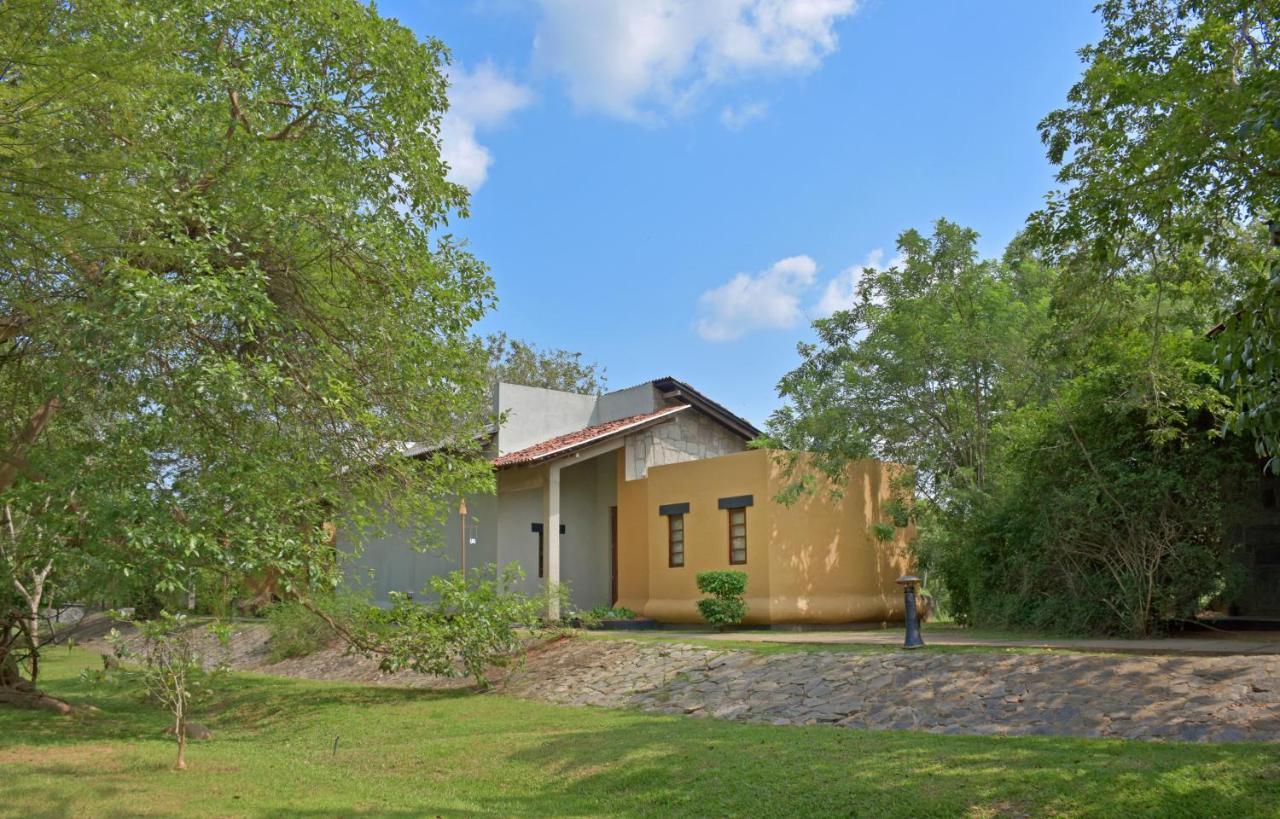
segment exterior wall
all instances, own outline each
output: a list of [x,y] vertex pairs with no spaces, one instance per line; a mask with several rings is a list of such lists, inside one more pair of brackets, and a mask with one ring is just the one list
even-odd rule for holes
[[644,479],[650,467],[706,459],[744,451],[746,446],[743,440],[697,410],[689,409],[675,415],[672,421],[655,426],[626,438],[626,480]]
[[495,392],[495,410],[508,416],[497,434],[498,454],[506,454],[561,435],[593,425],[598,397],[504,383],[500,383]]
[[[414,593],[421,600],[431,577],[460,569],[460,519],[455,510],[443,524],[431,522],[415,531],[389,522],[361,545],[349,527],[339,527],[336,540],[339,550],[351,556],[345,563],[343,569],[346,582],[351,587],[369,591],[376,603],[387,603],[391,591]],[[467,566],[472,567],[495,561],[497,557],[498,514],[496,498],[491,495],[467,496],[468,516],[468,536],[477,542],[467,544]],[[457,498],[450,498],[444,508],[457,510]]]
[[[733,569],[747,572],[748,623],[837,623],[893,620],[902,618],[902,595],[893,581],[908,568],[905,533],[892,543],[881,544],[871,531],[889,494],[888,465],[866,460],[852,465],[842,501],[832,501],[822,489],[788,508],[773,501],[785,482],[768,451],[749,451],[710,459],[651,467],[645,479],[624,482],[619,491],[620,513],[619,578],[621,604],[663,622],[698,622],[696,574],[704,570]],[[728,512],[717,507],[719,498],[752,494],[754,504],[746,509],[748,556],[746,565],[729,565]],[[660,504],[690,503],[685,519],[685,567],[668,568],[666,518],[658,514]]]
[[633,387],[608,393],[599,397],[595,414],[592,421],[593,425],[641,414],[646,414],[659,409],[662,405],[661,398],[650,382]]
[[[561,523],[566,528],[560,539],[561,581],[569,585],[573,605],[582,608],[611,604],[611,569],[609,507],[617,504],[616,472],[618,459],[616,452],[608,452],[561,469]],[[547,467],[499,472],[498,479],[497,559],[501,564],[519,563],[526,577],[519,590],[531,595],[540,594],[545,580],[538,577],[538,534],[531,529],[531,524],[544,522],[544,488]]]

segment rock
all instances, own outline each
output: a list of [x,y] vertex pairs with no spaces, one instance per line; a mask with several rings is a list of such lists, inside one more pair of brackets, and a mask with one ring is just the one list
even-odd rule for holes
[[[186,737],[190,740],[209,740],[213,736],[211,730],[202,724],[197,722],[187,722],[185,728]],[[164,733],[169,736],[174,736],[176,733],[175,727],[171,725],[165,729]]]

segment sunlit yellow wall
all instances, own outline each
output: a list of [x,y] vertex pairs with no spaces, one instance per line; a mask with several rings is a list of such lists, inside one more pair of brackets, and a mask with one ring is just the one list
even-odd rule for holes
[[[646,479],[619,482],[619,603],[656,620],[672,622],[698,622],[696,573],[716,569],[737,569],[748,573],[748,623],[837,623],[901,619],[901,591],[892,581],[907,569],[905,532],[888,544],[877,541],[872,529],[889,494],[889,466],[871,460],[852,464],[842,500],[832,499],[824,488],[787,508],[773,501],[786,482],[768,451],[750,451],[720,457],[651,468]],[[747,508],[748,559],[746,565],[729,565],[728,512],[717,507],[720,497],[753,495],[754,504]],[[691,508],[685,519],[685,567],[668,568],[666,518],[657,514],[660,504],[688,502]]]

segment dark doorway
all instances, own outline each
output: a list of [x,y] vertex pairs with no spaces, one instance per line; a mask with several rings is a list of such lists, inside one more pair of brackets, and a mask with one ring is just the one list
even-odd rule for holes
[[617,507],[612,505],[609,509],[610,515],[610,561],[611,583],[611,606],[616,606],[618,599],[617,539]]

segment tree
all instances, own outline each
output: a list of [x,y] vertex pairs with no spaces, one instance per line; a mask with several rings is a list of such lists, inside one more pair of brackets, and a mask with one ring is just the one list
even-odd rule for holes
[[[139,646],[136,650],[119,631],[113,628],[108,638],[116,660],[136,660],[139,666],[128,675],[135,677],[147,695],[168,710],[174,721],[172,728],[177,744],[176,770],[186,770],[185,754],[192,706],[212,694],[211,682],[214,675],[226,670],[225,663],[208,663],[208,658],[203,655],[193,633],[193,628],[184,615],[166,614],[154,620],[135,622]],[[209,633],[225,650],[231,633],[226,625],[209,625]]]
[[1204,329],[1226,317],[1218,347],[1225,387],[1235,403],[1227,427],[1257,436],[1260,454],[1280,452],[1280,404],[1274,401],[1280,364],[1277,330],[1280,319],[1280,282],[1275,251],[1265,252],[1259,223],[1280,218],[1280,15],[1274,3],[1242,3],[1235,0],[1107,0],[1098,7],[1105,25],[1101,41],[1081,51],[1087,69],[1068,95],[1067,105],[1044,119],[1040,130],[1063,187],[1031,222],[1044,247],[1078,263],[1063,266],[1093,285],[1123,277],[1135,262],[1165,282],[1179,283],[1189,275],[1209,275],[1218,279],[1221,310]]
[[560,349],[545,350],[517,339],[510,339],[504,332],[488,335],[485,341],[493,380],[522,385],[585,394],[602,394],[606,387],[605,369],[593,362],[583,362],[582,354]]
[[[985,488],[992,426],[1010,407],[1025,402],[1037,387],[1029,362],[1033,344],[1044,325],[1048,304],[1047,276],[1032,258],[1016,259],[1016,263],[978,259],[976,232],[939,219],[931,238],[909,229],[898,238],[902,267],[863,270],[855,306],[813,323],[820,341],[798,346],[803,363],[780,381],[779,392],[789,403],[769,418],[766,445],[788,451],[816,453],[812,463],[839,485],[849,461],[872,456],[915,468],[915,491],[938,510],[954,510],[968,491]],[[792,492],[804,491],[812,482],[793,458]]]
[[[359,534],[376,524],[375,509],[424,525],[447,513],[445,497],[488,487],[493,477],[476,452],[486,401],[483,353],[469,331],[493,300],[486,268],[443,232],[451,215],[467,215],[467,192],[446,180],[437,136],[446,101],[445,51],[354,0],[284,4],[255,0],[209,4],[177,0],[163,10],[131,0],[18,0],[0,9],[0,127],[5,137],[0,156],[0,391],[0,502],[8,520],[1,579],[8,595],[33,567],[64,594],[89,593],[123,577],[143,575],[162,593],[181,589],[197,569],[235,574],[273,569],[287,586],[325,581],[333,569],[327,521],[340,511]],[[447,443],[422,459],[395,457],[405,442]],[[21,628],[23,609],[5,606],[0,622],[5,638]],[[15,681],[16,658],[0,652],[0,684]]]
[[[1234,485],[1249,467],[1240,447],[1212,432],[1215,419],[1225,408],[1210,347],[1192,316],[1157,335],[1155,352],[1149,319],[1157,287],[1152,281],[1124,282],[1130,309],[1111,313],[1108,327],[1092,336],[1084,354],[1046,352],[1036,367],[1059,374],[1048,395],[1003,417],[994,430],[989,484],[964,518],[924,533],[916,547],[920,557],[946,588],[952,615],[981,624],[1141,636],[1160,629],[1169,621],[1193,616],[1210,597],[1228,590],[1233,577],[1232,552],[1222,522],[1228,501],[1224,488]],[[1171,316],[1179,313],[1176,302],[1164,308]],[[1160,385],[1158,398],[1152,398],[1151,381]]]

